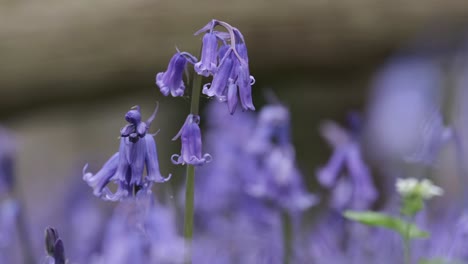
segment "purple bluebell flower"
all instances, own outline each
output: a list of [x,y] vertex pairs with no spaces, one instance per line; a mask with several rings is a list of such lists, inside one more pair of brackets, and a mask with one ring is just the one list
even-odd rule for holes
[[204,35],[203,40],[202,49],[200,61],[195,64],[194,67],[195,71],[200,75],[207,77],[216,73],[217,69],[218,42],[218,38],[214,32],[208,32]]
[[65,264],[66,262],[64,246],[62,241],[60,237],[59,236],[58,231],[54,228],[48,227],[45,231],[45,246],[47,254],[52,257],[54,261],[53,263],[56,264]]
[[[156,144],[152,135],[147,133],[149,128],[157,113],[157,106],[151,117],[145,122],[141,121],[140,107],[136,106],[126,113],[125,119],[130,123],[121,129],[121,135],[119,152],[115,153],[96,174],[86,172],[87,164],[83,170],[83,178],[93,190],[95,195],[104,199],[113,201],[120,200],[130,195],[135,191],[141,190],[149,193],[153,182],[164,182],[170,179],[171,175],[165,178],[160,173],[159,168]],[[107,186],[110,182],[114,182],[118,184],[117,192],[113,194]],[[143,176],[146,166],[146,177]]]
[[452,131],[444,126],[440,110],[441,90],[443,86],[443,72],[437,60],[432,58],[418,55],[394,57],[379,73],[376,77],[373,84],[370,103],[368,107],[366,131],[370,154],[378,160],[384,161],[383,166],[390,163],[403,166],[409,163],[427,165],[432,163],[437,158],[441,148],[451,135]]
[[271,105],[265,107],[261,110],[259,119],[257,125],[250,142],[247,147],[253,158],[258,160],[256,176],[246,187],[249,194],[255,197],[260,198],[272,203],[282,209],[294,212],[297,211],[302,212],[317,203],[317,198],[305,190],[300,173],[295,164],[295,152],[289,137],[290,118],[288,109],[281,105]]
[[[216,162],[211,163],[210,166],[203,166],[199,168],[198,173],[205,176],[198,178],[195,182],[195,202],[196,212],[207,216],[224,212],[228,212],[237,207],[242,203],[240,197],[245,196],[244,185],[244,178],[248,178],[252,171],[250,169],[256,161],[245,150],[253,131],[255,123],[255,119],[253,113],[249,112],[241,112],[235,115],[231,115],[224,109],[224,105],[215,102],[211,102],[206,109],[206,133],[204,133],[204,147],[212,156],[216,157]],[[218,176],[223,174],[223,178]],[[209,222],[204,220],[203,223]]]
[[234,61],[232,57],[230,50],[229,53],[226,57],[224,57],[220,64],[219,68],[215,76],[214,74],[212,83],[208,83],[203,86],[203,93],[208,96],[212,97],[214,96],[220,101],[226,101],[226,91],[228,83],[230,79],[231,73],[233,70]]
[[[377,191],[373,183],[369,168],[363,161],[360,144],[358,140],[356,131],[347,131],[336,124],[330,121],[323,124],[321,128],[322,135],[335,150],[327,165],[320,168],[317,172],[317,176],[320,183],[327,188],[333,189],[331,202],[333,207],[337,209],[351,208],[354,209],[367,209],[377,198]],[[342,172],[346,167],[349,177],[340,178]]]
[[18,249],[23,249],[23,247],[18,248],[15,242],[15,238],[17,235],[16,227],[19,219],[20,211],[20,205],[18,201],[10,198],[8,198],[1,201],[0,206],[0,263],[15,263],[19,262],[17,258],[18,254]]
[[114,263],[118,264],[137,263],[183,263],[183,257],[184,241],[177,233],[175,217],[175,212],[170,208],[163,206],[156,201],[153,196],[146,193],[138,193],[135,199],[122,201],[116,208],[108,224],[105,232],[102,252],[100,258],[102,262],[97,263]]
[[183,96],[185,89],[185,85],[183,79],[183,74],[186,68],[187,62],[194,64],[198,60],[194,56],[186,52],[178,52],[171,58],[167,69],[165,72],[161,72],[156,75],[156,83],[159,87],[161,92],[164,96],[168,96],[169,92],[173,97]]
[[210,154],[206,153],[202,155],[202,144],[201,131],[199,127],[200,117],[197,115],[189,114],[187,117],[185,122],[182,127],[178,133],[172,140],[176,140],[180,137],[182,142],[181,153],[180,155],[176,154],[172,155],[171,159],[174,164],[188,164],[198,166],[209,162],[213,159]]
[[[217,70],[213,75],[213,79],[212,83],[205,84],[202,92],[210,97],[215,97],[220,101],[226,101],[231,115],[235,112],[239,100],[243,110],[255,110],[252,100],[251,91],[251,87],[256,80],[250,74],[248,63],[248,59],[247,50],[244,38],[240,31],[236,28],[224,22],[216,20],[213,20],[195,34],[206,32],[213,35],[213,44],[215,36],[223,40],[225,44],[221,46],[217,54],[219,63],[217,66]],[[215,26],[222,26],[228,31],[227,33],[214,31]],[[210,48],[210,55],[215,56],[212,48]],[[208,48],[206,52],[208,53]]]

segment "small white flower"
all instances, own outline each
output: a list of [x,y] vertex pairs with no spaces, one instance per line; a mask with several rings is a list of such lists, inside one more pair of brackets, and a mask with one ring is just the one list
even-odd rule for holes
[[398,193],[403,196],[416,195],[421,197],[424,199],[430,199],[435,196],[441,196],[443,193],[443,189],[438,186],[434,185],[431,180],[425,179],[419,181],[415,178],[410,178],[404,179],[398,178],[396,184],[396,188]]
[[419,183],[420,193],[424,199],[429,199],[435,196],[441,196],[443,193],[443,189],[440,187],[433,184],[432,181],[431,181],[427,179],[424,179]]
[[414,178],[408,178],[406,179],[398,178],[396,184],[396,188],[398,193],[403,196],[406,196],[414,192],[418,184],[418,180]]

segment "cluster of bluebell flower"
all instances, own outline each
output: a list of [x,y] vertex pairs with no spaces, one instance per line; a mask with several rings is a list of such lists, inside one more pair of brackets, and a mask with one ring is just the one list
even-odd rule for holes
[[[152,196],[152,184],[167,182],[172,176],[163,177],[160,172],[155,135],[150,131],[159,107],[144,121],[139,106],[132,107],[125,115],[126,124],[120,131],[120,148],[96,173],[88,172],[85,164],[81,176],[86,184],[72,186],[64,200],[66,204],[54,220],[61,229],[46,228],[43,244],[42,264],[82,263],[98,264],[159,263],[271,264],[314,263],[327,264],[348,263],[352,264],[371,263],[464,263],[468,261],[468,218],[465,201],[441,205],[427,203],[430,198],[451,194],[427,180],[427,172],[450,142],[455,147],[460,176],[466,176],[464,149],[461,135],[462,127],[450,121],[445,125],[440,103],[436,99],[439,78],[438,67],[415,58],[396,60],[380,74],[373,90],[372,101],[365,115],[350,113],[345,127],[334,121],[322,121],[318,131],[332,149],[330,159],[315,171],[318,192],[308,190],[296,160],[296,151],[292,141],[290,109],[278,100],[271,100],[256,113],[246,110],[255,110],[251,93],[254,78],[250,75],[245,40],[239,30],[222,21],[213,20],[194,34],[203,34],[200,60],[187,52],[177,51],[170,61],[167,70],[156,75],[156,84],[164,96],[183,97],[189,80],[184,80],[184,73],[193,65],[192,100],[198,101],[200,93],[215,99],[206,106],[206,129],[203,137],[197,105],[193,107],[173,140],[181,140],[181,153],[170,156],[171,163],[188,166],[187,177],[198,168],[193,190],[173,196],[169,187]],[[29,238],[20,201],[14,194],[14,174],[15,146],[9,132],[0,131],[0,263],[34,263],[38,241]],[[192,202],[195,210],[193,226],[182,236],[179,209],[190,207],[186,202],[172,200],[192,192],[195,198]],[[93,189],[93,194],[103,200],[118,201],[116,207],[108,210],[92,196],[87,185]],[[466,79],[460,86],[462,101],[468,94]],[[211,83],[202,84],[201,77],[212,77]],[[30,225],[36,230],[41,223],[34,222]],[[374,177],[374,172],[391,177]]]
[[[201,55],[201,59],[197,63],[197,58],[186,52],[182,52],[178,51],[172,58],[166,71],[156,74],[156,84],[160,87],[161,93],[166,96],[170,94],[175,97],[184,95],[185,86],[183,80],[183,73],[186,68],[188,62],[194,65],[195,72],[200,75],[206,77],[213,76],[212,82],[204,85],[202,93],[210,97],[214,97],[220,101],[227,102],[230,112],[234,114],[239,100],[243,110],[255,110],[252,100],[251,87],[255,81],[249,70],[247,50],[244,38],[240,31],[236,28],[222,21],[217,20],[213,20],[194,34],[196,35],[204,33]],[[214,30],[219,25],[228,31],[222,32]]]

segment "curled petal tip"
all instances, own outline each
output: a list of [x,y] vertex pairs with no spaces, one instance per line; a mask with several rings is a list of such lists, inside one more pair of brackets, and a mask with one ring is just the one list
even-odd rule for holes
[[83,168],[82,171],[83,176],[85,173],[86,175],[86,171],[89,165],[90,164],[86,163]]
[[160,102],[156,101],[156,105],[155,109],[152,114],[147,120],[146,123],[148,127],[149,127],[154,120],[156,116],[159,109],[159,103]]
[[205,163],[210,163],[212,160],[212,156],[210,154],[206,153],[203,155],[203,159],[205,160]]
[[183,164],[183,161],[181,161],[181,156],[177,154],[173,154],[171,157],[171,162],[175,165]]

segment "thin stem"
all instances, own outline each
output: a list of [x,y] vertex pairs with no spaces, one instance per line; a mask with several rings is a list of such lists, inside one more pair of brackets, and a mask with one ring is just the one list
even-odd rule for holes
[[287,211],[283,211],[282,213],[283,241],[283,250],[284,248],[283,257],[283,264],[287,264],[291,263],[292,251],[292,236],[293,234],[292,229],[292,225],[290,216]]
[[184,227],[185,249],[185,263],[188,264],[192,263],[191,253],[191,249],[193,234],[193,223],[194,201],[194,178],[195,170],[193,165],[187,165],[187,178],[185,194],[185,212]]
[[404,263],[407,264],[411,264],[411,240],[410,233],[411,225],[413,221],[414,217],[412,216],[411,216],[406,227],[405,234],[403,238],[404,242],[403,247],[404,245]]
[[192,83],[191,108],[190,113],[194,115],[198,115],[199,111],[199,104],[201,88],[202,78],[201,76],[195,73],[194,74],[194,75]]
[[[184,227],[185,251],[185,264],[191,264],[192,262],[191,248],[193,235],[193,224],[194,202],[194,185],[195,169],[193,165],[187,165],[186,176],[185,204]],[[199,109],[199,103],[201,87],[201,83],[202,79],[200,75],[194,74],[192,85],[192,89],[191,108],[190,113],[194,115],[198,115]]]
[[407,264],[411,264],[411,256],[410,243],[410,239],[406,238],[404,238],[404,263]]

